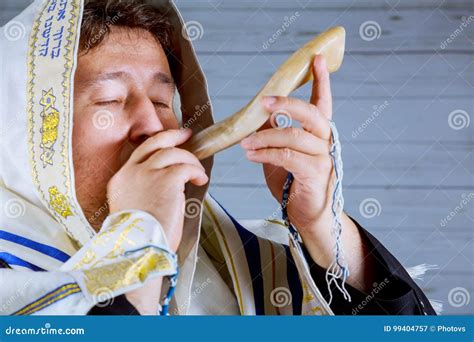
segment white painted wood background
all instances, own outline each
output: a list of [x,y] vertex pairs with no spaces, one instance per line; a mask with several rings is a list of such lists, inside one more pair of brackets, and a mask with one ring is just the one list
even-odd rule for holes
[[[385,1],[365,0],[285,1],[177,0],[177,4],[187,22],[198,27],[200,33],[194,43],[208,81],[216,120],[221,120],[243,106],[268,79],[280,63],[302,44],[330,26],[343,25],[347,32],[347,50],[342,69],[331,76],[334,101],[334,117],[342,137],[346,211],[382,241],[407,267],[422,263],[437,264],[440,270],[429,271],[424,280],[419,282],[429,297],[443,302],[446,314],[473,314],[473,236],[474,200],[462,205],[463,198],[473,196],[473,123],[461,129],[453,129],[447,119],[453,111],[460,110],[464,119],[471,120],[474,114],[474,18],[474,4],[473,0]],[[266,188],[260,167],[246,161],[239,146],[217,155],[210,192],[238,218],[264,218],[272,215],[278,207]],[[29,1],[1,0],[0,5],[0,25],[4,24],[22,10]],[[368,21],[375,21],[380,28],[380,37],[370,41],[362,39],[359,28]],[[296,11],[298,16],[267,50],[262,47]],[[365,199],[375,199],[379,215],[370,218],[360,207]],[[386,102],[387,106],[377,116],[373,115],[374,108]],[[308,99],[310,88],[306,87],[295,94]],[[440,46],[454,33],[455,37],[444,49]],[[457,213],[443,226],[443,221],[453,210]],[[464,22],[468,23],[461,33],[455,33]],[[375,119],[365,127],[364,122],[371,117]],[[354,133],[363,126],[362,132]]]

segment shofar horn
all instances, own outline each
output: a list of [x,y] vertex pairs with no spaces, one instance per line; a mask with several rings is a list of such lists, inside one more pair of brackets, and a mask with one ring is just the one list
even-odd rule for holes
[[327,66],[330,72],[337,71],[342,63],[345,44],[345,29],[339,26],[330,29],[322,33],[294,53],[289,59],[284,62],[268,82],[246,106],[228,118],[213,125],[193,136],[189,141],[181,146],[188,150],[202,160],[239,142],[262,126],[268,119],[271,114],[264,109],[262,102],[262,97],[267,95],[282,96],[287,96],[295,90],[312,79],[312,72],[311,67],[313,58],[317,54],[322,54],[325,58]]

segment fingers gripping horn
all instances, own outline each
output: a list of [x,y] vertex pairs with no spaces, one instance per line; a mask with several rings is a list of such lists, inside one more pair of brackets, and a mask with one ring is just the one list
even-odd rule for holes
[[270,115],[263,106],[261,98],[268,95],[279,96],[287,96],[295,90],[312,79],[312,72],[311,67],[313,59],[316,54],[322,54],[325,58],[329,72],[334,72],[338,70],[342,63],[345,45],[345,29],[339,25],[323,32],[298,50],[280,66],[273,76],[250,102],[236,113],[224,120],[219,122],[196,134],[182,146],[197,156],[200,160],[204,159],[237,143],[261,127],[268,119]]

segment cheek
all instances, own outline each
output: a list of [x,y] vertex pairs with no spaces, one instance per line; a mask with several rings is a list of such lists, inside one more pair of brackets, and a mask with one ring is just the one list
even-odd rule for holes
[[170,112],[169,114],[161,116],[160,119],[161,122],[165,130],[170,129],[177,129],[181,126],[179,126],[179,121],[174,112]]
[[126,160],[122,162],[121,151],[123,148],[126,137],[126,130],[121,129],[121,123],[104,111],[100,111],[84,115],[77,115],[74,120],[73,135],[73,151],[74,159],[82,161],[80,164],[85,164],[88,166],[75,164],[75,168],[81,169],[86,168],[88,174],[95,170],[100,171],[101,175],[97,176],[105,176],[104,173],[116,172],[118,169]]

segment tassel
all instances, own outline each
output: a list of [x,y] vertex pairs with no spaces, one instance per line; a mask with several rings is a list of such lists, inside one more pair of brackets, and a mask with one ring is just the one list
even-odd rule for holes
[[331,231],[335,239],[334,252],[334,260],[327,270],[326,275],[326,279],[328,290],[330,297],[328,303],[330,305],[333,297],[331,289],[331,284],[335,285],[337,289],[341,292],[345,300],[351,302],[351,297],[345,286],[346,281],[349,275],[349,270],[344,257],[344,251],[341,237],[342,233],[342,226],[341,217],[344,205],[344,198],[342,192],[343,164],[341,154],[341,146],[337,129],[333,121],[330,121],[332,140],[332,145],[330,153],[333,163],[335,175],[334,189],[331,208],[333,215],[333,223]]
[[172,298],[176,289],[178,278],[179,272],[179,268],[177,268],[177,272],[175,274],[168,277],[169,281],[169,288],[166,294],[163,299],[162,304],[159,305],[158,315],[165,316],[169,316],[169,306]]
[[[344,250],[341,237],[342,233],[342,226],[341,217],[344,205],[344,198],[342,192],[343,164],[341,154],[341,146],[337,130],[334,122],[330,121],[332,140],[332,145],[330,153],[333,163],[335,175],[334,188],[332,199],[332,204],[331,208],[333,216],[333,221],[331,229],[332,235],[335,240],[334,249],[334,260],[328,268],[325,277],[330,297],[328,303],[330,306],[333,296],[331,286],[334,285],[342,294],[345,300],[351,302],[351,297],[345,286],[346,281],[349,276],[349,269],[344,257]],[[290,189],[294,178],[293,173],[289,172],[283,187],[281,206],[282,218],[285,224],[289,228],[289,232],[297,243],[301,240],[296,228],[290,222],[287,212],[287,207],[289,200]]]

